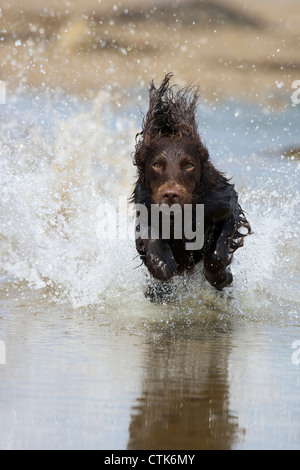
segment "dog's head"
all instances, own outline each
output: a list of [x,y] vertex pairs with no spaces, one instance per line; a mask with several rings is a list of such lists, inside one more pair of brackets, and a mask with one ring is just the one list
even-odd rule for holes
[[200,181],[201,173],[201,162],[199,156],[201,149],[198,142],[195,142],[188,137],[183,137],[179,139],[167,137],[161,137],[152,145],[150,144],[146,150],[147,156],[144,167],[145,173],[145,183],[151,195],[152,202],[159,205],[164,204],[172,205],[177,204],[183,205],[192,203],[195,194]]
[[170,206],[177,203],[182,206],[193,202],[196,194],[199,194],[199,187],[204,181],[209,158],[207,150],[200,139],[197,129],[195,114],[198,97],[198,90],[194,88],[187,88],[181,89],[176,92],[168,85],[172,74],[168,74],[157,90],[152,82],[149,94],[149,109],[143,124],[143,129],[139,136],[141,137],[137,144],[134,162],[138,169],[139,178],[134,194],[134,200],[140,199],[141,187],[150,197],[150,203],[160,204],[166,203]]

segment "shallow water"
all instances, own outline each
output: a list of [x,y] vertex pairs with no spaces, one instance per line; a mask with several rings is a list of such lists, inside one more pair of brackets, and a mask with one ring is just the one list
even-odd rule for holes
[[1,114],[0,208],[1,270],[0,299],[0,339],[6,348],[0,367],[0,447],[6,449],[59,448],[136,449],[247,449],[251,448],[300,449],[300,418],[299,285],[299,161],[283,156],[285,148],[299,143],[299,110],[288,105],[281,111],[241,104],[233,100],[217,106],[204,102],[199,107],[198,119],[201,134],[217,167],[233,178],[254,233],[245,240],[245,247],[236,253],[233,265],[234,284],[222,293],[217,292],[202,278],[201,266],[190,276],[175,280],[172,294],[159,304],[150,302],[144,295],[148,282],[146,273],[136,257],[133,240],[100,240],[98,230],[101,219],[99,205],[106,202],[118,210],[118,195],[130,196],[135,176],[131,158],[135,135],[140,129],[140,114],[137,104],[146,109],[145,96],[136,90],[128,90],[121,101],[108,89],[90,103],[53,92],[45,94],[11,94]]

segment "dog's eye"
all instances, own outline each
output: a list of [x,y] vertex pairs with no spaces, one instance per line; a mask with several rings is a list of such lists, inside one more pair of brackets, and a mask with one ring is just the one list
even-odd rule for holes
[[190,162],[188,162],[184,164],[184,169],[187,170],[192,170],[194,168],[194,164]]
[[152,162],[152,166],[155,170],[159,170],[162,169],[162,165],[158,162],[154,162],[153,164]]

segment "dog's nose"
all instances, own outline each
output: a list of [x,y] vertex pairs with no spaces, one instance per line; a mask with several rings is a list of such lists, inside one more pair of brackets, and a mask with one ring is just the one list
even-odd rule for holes
[[169,189],[166,189],[163,194],[162,196],[163,198],[163,202],[169,204],[167,205],[172,205],[179,202],[178,201],[180,196],[179,192],[175,189],[173,188]]

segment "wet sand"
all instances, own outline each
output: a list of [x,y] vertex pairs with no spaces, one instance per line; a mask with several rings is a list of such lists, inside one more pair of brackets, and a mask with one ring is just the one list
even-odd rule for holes
[[299,44],[300,4],[296,1],[214,1],[192,1],[161,2],[132,0],[115,2],[104,0],[100,3],[90,0],[83,2],[78,0],[45,2],[41,5],[32,0],[22,1],[18,0],[1,7],[0,30],[1,80],[5,82],[8,88],[34,86],[54,90],[58,87],[69,93],[79,93],[93,98],[99,89],[109,86],[122,92],[131,87],[144,87],[154,78],[160,80],[164,73],[173,71],[179,84],[191,81],[199,84],[202,94],[206,98],[217,101],[235,96],[240,100],[274,104],[290,101],[293,81],[300,79]]

